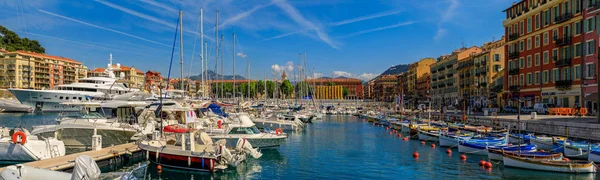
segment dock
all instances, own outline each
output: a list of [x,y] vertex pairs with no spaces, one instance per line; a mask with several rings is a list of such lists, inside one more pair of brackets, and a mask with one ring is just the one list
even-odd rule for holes
[[[133,143],[126,143],[128,144],[123,144],[104,148],[100,150],[96,151],[92,150],[63,156],[59,157],[25,163],[22,165],[33,167],[52,170],[55,171],[71,171],[75,164],[74,162],[75,158],[81,155],[87,155],[92,157],[96,162],[102,168],[101,164],[112,164],[117,162],[115,161],[124,161],[123,158],[128,158],[135,153],[141,152],[137,144]],[[4,170],[4,168],[0,168],[0,172]]]

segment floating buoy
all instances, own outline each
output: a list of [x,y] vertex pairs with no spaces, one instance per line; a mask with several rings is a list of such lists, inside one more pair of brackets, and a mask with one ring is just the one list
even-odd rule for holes
[[569,159],[565,157],[566,158],[561,159],[566,162],[567,162],[571,161]]
[[386,131],[389,130],[389,127],[386,127]]
[[390,132],[388,133],[391,135],[394,133]]
[[419,156],[418,152],[415,151],[413,154],[413,158],[419,158]]
[[424,145],[427,143],[425,141],[421,141],[421,144]]
[[451,149],[447,149],[446,152],[446,154],[452,154],[452,153]]
[[159,165],[157,166],[157,170],[159,173],[162,172],[162,167],[163,166]]
[[539,152],[545,152],[545,150],[541,149],[540,148]]
[[461,154],[460,159],[464,161],[468,158],[467,157],[465,154]]
[[478,166],[484,166],[486,162],[487,161],[485,161],[482,159],[481,159],[478,164],[480,165]]
[[398,138],[402,137],[401,134],[397,134],[397,137],[400,137]]
[[404,137],[403,140],[406,141],[409,139],[406,137]]
[[490,169],[492,168],[492,163],[488,161],[489,162],[485,162],[484,165],[485,168]]
[[431,147],[434,148],[437,146],[435,144],[431,144]]

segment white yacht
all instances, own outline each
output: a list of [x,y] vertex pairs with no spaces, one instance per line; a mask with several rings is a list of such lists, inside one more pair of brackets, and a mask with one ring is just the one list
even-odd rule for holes
[[287,135],[281,132],[273,133],[266,133],[260,132],[250,118],[248,114],[244,113],[232,113],[231,116],[233,122],[224,126],[223,128],[211,128],[205,129],[211,138],[218,141],[223,139],[227,140],[227,146],[235,146],[239,139],[245,139],[252,144],[253,148],[276,148],[285,142]]
[[[120,80],[125,76],[121,73],[121,78],[116,78],[114,72],[115,69],[112,63],[112,53],[109,58],[110,62],[105,71],[107,77],[92,77],[79,79],[79,82],[70,84],[61,85],[57,85],[54,90],[45,90],[23,89],[9,88],[8,90],[24,105],[32,106],[37,111],[43,111],[47,112],[52,111],[62,112],[67,111],[80,111],[79,107],[66,105],[60,103],[71,101],[85,101],[93,99],[110,99],[115,95],[138,91],[140,90],[132,88],[126,84],[124,80]],[[116,69],[120,69],[120,65],[117,62]]]

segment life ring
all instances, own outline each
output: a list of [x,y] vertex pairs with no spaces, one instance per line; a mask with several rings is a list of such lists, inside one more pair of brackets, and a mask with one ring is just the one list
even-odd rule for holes
[[16,144],[18,143],[18,138],[21,137],[21,141],[20,144],[24,145],[26,143],[27,137],[25,133],[21,131],[19,131],[14,133],[13,132],[12,138],[12,142]]
[[276,135],[281,135],[283,132],[281,128],[277,128],[276,131],[275,129]]

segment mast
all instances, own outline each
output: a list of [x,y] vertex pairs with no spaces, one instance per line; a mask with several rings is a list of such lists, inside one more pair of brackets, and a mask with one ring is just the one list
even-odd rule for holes
[[204,54],[204,44],[205,44],[204,40],[203,21],[203,8],[201,8],[200,11],[200,23],[201,41],[201,80],[202,94],[202,98],[206,97],[205,94],[205,86],[204,67],[204,59],[205,61]]
[[180,36],[179,38],[180,50],[180,80],[179,82],[180,86],[180,90],[185,90],[184,85],[184,69],[183,64],[184,66],[183,59],[183,47],[182,26],[182,18],[183,14],[181,9],[179,12],[179,23],[181,28],[179,28],[179,32]]
[[[219,49],[218,42],[219,44],[218,33],[218,16],[219,12],[217,9],[216,13],[215,34],[215,51],[216,55],[215,62],[215,73],[217,72],[218,66],[218,60],[219,52],[218,54]],[[214,96],[217,98],[219,98],[219,92],[218,83],[215,83],[215,91],[216,91]],[[218,80],[218,76],[217,75],[216,80],[217,80]]]
[[223,60],[224,56],[222,51],[223,51],[224,48],[222,47],[223,43],[223,41],[224,35],[221,35],[221,40],[219,44],[219,50],[220,50],[222,55],[221,56],[221,67],[220,65],[221,71],[220,75],[221,79],[221,92],[220,90],[221,96],[219,97],[225,98],[224,93],[224,71],[223,73],[224,67]]
[[235,50],[236,45],[235,47],[236,34],[234,32],[233,35],[233,41],[232,39],[233,47],[232,56],[233,70],[232,75],[233,73],[233,97],[235,102],[236,93],[235,82],[236,78],[235,75],[236,77],[235,70],[235,59],[236,53],[235,55],[236,49]]

